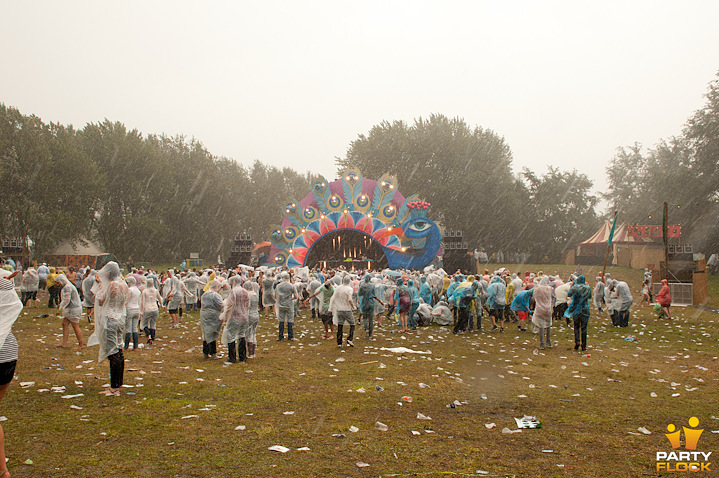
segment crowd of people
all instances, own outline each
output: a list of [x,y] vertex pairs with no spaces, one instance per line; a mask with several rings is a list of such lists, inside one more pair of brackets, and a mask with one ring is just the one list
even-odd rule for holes
[[[522,333],[530,329],[537,334],[539,349],[552,348],[551,327],[558,321],[574,328],[575,350],[587,350],[587,327],[593,306],[600,313],[607,313],[615,327],[628,327],[633,298],[627,282],[614,280],[609,275],[596,277],[594,287],[590,287],[580,270],[563,281],[559,276],[527,271],[521,276],[505,268],[474,275],[452,274],[431,266],[421,272],[396,270],[372,271],[266,268],[210,268],[199,271],[170,270],[162,272],[132,268],[124,274],[116,262],[110,262],[98,271],[85,267],[63,271],[43,263],[37,270],[29,266],[20,277],[21,305],[35,308],[39,303],[38,290],[48,290],[48,307],[57,307],[62,317],[62,340],[57,347],[67,347],[71,329],[80,349],[85,345],[79,320],[84,316],[96,326],[86,345],[99,345],[98,361],[108,360],[110,365],[110,387],[101,393],[118,396],[123,380],[125,352],[138,349],[141,333],[148,346],[155,342],[158,319],[162,310],[171,318],[170,328],[181,327],[183,313],[199,311],[203,356],[208,359],[226,356],[218,351],[218,342],[227,348],[226,364],[241,362],[255,358],[257,343],[256,331],[261,317],[277,324],[277,341],[294,341],[294,322],[302,307],[308,307],[312,318],[322,323],[322,338],[335,340],[338,347],[354,347],[356,325],[362,325],[367,340],[374,340],[375,327],[384,327],[396,320],[399,332],[404,333],[432,323],[451,327],[454,334],[468,333],[474,330],[503,333],[507,324],[515,324]],[[664,286],[656,299],[663,315],[671,318],[669,289],[664,280]],[[651,288],[651,272],[646,271],[644,288]],[[482,328],[482,321],[486,316],[492,324]]]

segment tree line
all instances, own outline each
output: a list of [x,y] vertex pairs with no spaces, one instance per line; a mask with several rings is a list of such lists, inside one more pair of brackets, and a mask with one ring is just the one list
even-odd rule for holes
[[[300,173],[290,168],[279,169],[256,161],[250,166],[210,154],[200,141],[179,136],[148,135],[107,120],[77,129],[21,114],[17,109],[0,104],[0,186],[5,194],[0,204],[0,237],[21,237],[27,215],[28,232],[38,256],[48,253],[58,242],[84,237],[95,240],[122,260],[130,256],[137,262],[178,261],[194,251],[213,263],[217,255],[227,259],[236,233],[247,231],[257,243],[265,239],[271,224],[281,222],[281,209],[286,196],[303,197],[308,193],[312,172]],[[603,219],[596,210],[600,198],[592,193],[593,182],[583,173],[552,168],[541,176],[527,169],[514,173],[510,146],[492,130],[468,126],[463,119],[434,114],[411,123],[382,121],[351,143],[344,157],[336,158],[338,174],[347,167],[358,167],[365,177],[376,179],[386,172],[396,176],[403,194],[418,194],[432,205],[431,217],[449,228],[463,230],[470,249],[528,253],[531,261],[559,261],[563,252],[591,235]],[[605,198],[623,222],[661,225],[661,204],[670,203],[670,224],[682,224],[685,243],[693,240],[697,250],[716,250],[719,243],[719,83],[715,79],[709,86],[706,105],[687,121],[682,135],[665,140],[646,152],[639,144],[620,148],[607,169],[609,188]]]

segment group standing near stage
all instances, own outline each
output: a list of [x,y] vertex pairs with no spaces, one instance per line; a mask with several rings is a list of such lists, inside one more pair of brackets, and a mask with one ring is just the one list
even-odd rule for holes
[[[448,274],[442,269],[431,266],[421,272],[404,270],[358,271],[297,268],[291,270],[267,267],[226,269],[219,267],[195,271],[166,271],[159,274],[152,270],[130,269],[124,277],[117,263],[111,262],[98,271],[84,267],[66,274],[44,264],[36,270],[30,266],[20,278],[21,303],[28,308],[36,304],[38,291],[43,284],[50,296],[49,306],[57,306],[62,314],[63,339],[58,347],[67,347],[71,329],[75,333],[78,348],[84,345],[79,323],[83,315],[96,326],[86,345],[99,345],[98,362],[108,359],[110,366],[110,387],[101,393],[111,396],[119,395],[123,381],[125,352],[139,349],[140,333],[149,347],[155,343],[159,313],[162,309],[173,319],[170,328],[181,327],[183,312],[200,311],[203,356],[208,359],[225,356],[218,349],[218,341],[227,348],[226,364],[255,359],[257,343],[256,333],[261,317],[277,322],[277,341],[295,341],[294,321],[303,306],[310,308],[311,318],[321,323],[323,339],[334,339],[338,347],[354,347],[356,327],[361,324],[366,339],[374,340],[375,327],[387,327],[396,321],[400,333],[408,332],[433,323],[451,327],[454,335],[478,331],[503,333],[508,324],[516,324],[521,333],[530,329],[537,334],[539,350],[553,348],[551,328],[558,321],[574,329],[574,350],[587,351],[587,330],[592,307],[609,315],[613,326],[628,327],[633,299],[628,284],[608,277],[596,277],[593,288],[579,271],[563,281],[559,276],[527,271],[521,276],[505,268],[474,275]],[[665,283],[656,300],[664,317],[671,317],[669,287]],[[644,285],[651,284],[651,273],[647,271]],[[482,320],[487,318],[492,322],[483,327]]]

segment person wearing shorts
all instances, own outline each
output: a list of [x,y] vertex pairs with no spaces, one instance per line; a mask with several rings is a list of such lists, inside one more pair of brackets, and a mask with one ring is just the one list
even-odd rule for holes
[[[18,357],[18,344],[11,330],[12,325],[16,320],[23,308],[22,302],[15,292],[12,278],[17,274],[2,270],[0,274],[0,303],[2,307],[0,311],[0,330],[6,331],[6,335],[0,335],[0,401],[4,396],[6,391],[13,379]],[[0,425],[0,478],[10,477],[6,465],[4,442],[4,431]]]
[[334,292],[334,288],[331,280],[327,279],[324,284],[317,288],[309,298],[311,300],[316,297],[319,305],[317,311],[318,316],[321,320],[324,328],[324,333],[321,338],[334,338],[333,315],[329,307],[331,298]]
[[58,307],[63,315],[62,327],[63,331],[63,338],[62,343],[57,345],[57,347],[65,348],[68,344],[70,326],[72,326],[78,342],[78,348],[83,348],[83,338],[79,323],[82,312],[82,305],[77,290],[74,285],[68,280],[64,274],[60,274],[55,279],[56,284],[60,291],[61,300]]

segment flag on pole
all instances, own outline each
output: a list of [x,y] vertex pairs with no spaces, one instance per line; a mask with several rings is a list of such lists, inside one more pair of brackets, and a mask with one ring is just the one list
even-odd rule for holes
[[613,237],[615,230],[617,218],[617,212],[615,212],[614,217],[613,223],[609,234],[608,243],[608,247],[612,248],[613,241]]
[[663,206],[662,231],[663,242],[666,248],[668,241],[668,226],[667,222],[668,206],[666,202],[665,202]]

